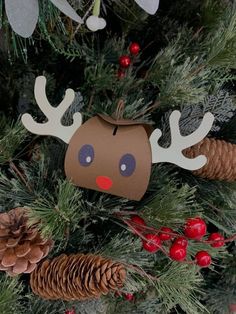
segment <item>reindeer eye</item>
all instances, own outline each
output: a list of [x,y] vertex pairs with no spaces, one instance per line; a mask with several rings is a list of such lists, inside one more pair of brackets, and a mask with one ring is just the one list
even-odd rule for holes
[[83,145],[80,150],[79,153],[79,161],[82,166],[86,167],[90,165],[93,162],[94,158],[94,150],[92,146],[90,145]]
[[127,177],[132,175],[134,171],[136,166],[136,162],[134,156],[131,154],[126,154],[122,156],[120,160],[119,165],[120,172],[122,176],[126,176]]

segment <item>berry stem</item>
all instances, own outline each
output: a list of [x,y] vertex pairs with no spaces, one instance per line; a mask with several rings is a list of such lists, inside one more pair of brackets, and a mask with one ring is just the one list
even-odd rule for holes
[[[136,225],[136,224],[132,223],[128,222],[130,221],[124,220],[124,224],[125,223],[130,227],[132,231],[136,233],[142,240],[147,241],[146,237],[138,230],[132,225]],[[169,255],[163,247],[158,248],[168,257],[169,257]],[[147,240],[151,243],[155,245],[155,244],[156,243],[151,240]],[[137,225],[141,230],[141,225],[139,225],[137,224]]]
[[236,240],[236,234],[235,234],[230,237],[223,240],[224,239],[216,240],[202,240],[197,242],[199,242],[208,244],[212,244],[220,242],[222,242],[226,243],[231,242],[235,240]]
[[139,274],[145,277],[150,280],[154,281],[159,280],[159,278],[151,275],[145,272],[143,269],[136,265],[133,265],[124,263],[125,266],[130,269],[133,270]]
[[235,234],[230,237],[224,240],[225,243],[234,241],[235,239],[236,241],[236,234]]
[[[133,231],[135,226],[139,227],[139,229],[143,229],[143,231],[151,231],[156,234],[158,234],[160,232],[173,236],[176,236],[177,234],[173,232],[165,232],[160,229],[155,229],[157,228],[147,226],[139,225],[134,222],[132,222],[132,229]],[[127,224],[127,220],[123,217],[121,216],[128,215],[138,215],[138,212],[133,211],[133,212],[126,213],[128,212],[123,212],[115,213],[123,222]]]

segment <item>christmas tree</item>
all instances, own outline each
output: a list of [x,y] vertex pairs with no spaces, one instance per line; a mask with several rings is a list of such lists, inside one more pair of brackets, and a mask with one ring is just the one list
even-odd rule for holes
[[116,0],[93,1],[75,0],[21,0],[0,0],[0,272],[0,314],[7,314],[76,314],[153,314],[157,313],[216,314],[236,313],[236,245],[236,126],[235,78],[236,60],[236,4],[229,0],[166,1]]

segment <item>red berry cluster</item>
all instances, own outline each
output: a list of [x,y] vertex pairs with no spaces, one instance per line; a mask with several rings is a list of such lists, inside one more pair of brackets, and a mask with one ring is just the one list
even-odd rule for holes
[[[142,245],[145,250],[151,253],[155,253],[159,250],[168,255],[172,260],[179,261],[186,261],[187,249],[189,240],[201,241],[210,244],[212,247],[217,248],[223,246],[225,242],[224,238],[221,234],[217,233],[211,233],[207,241],[203,241],[202,238],[206,235],[207,231],[207,226],[204,220],[198,217],[192,218],[187,219],[184,226],[184,236],[181,235],[173,231],[173,229],[166,227],[162,227],[158,230],[153,228],[147,227],[146,223],[143,218],[137,215],[133,215],[126,223],[131,227],[132,232],[142,238]],[[211,258],[210,254],[206,251],[199,251],[195,256],[195,263],[201,267],[208,267],[211,263]],[[169,240],[169,251],[167,254],[162,246],[163,242],[168,243]],[[146,231],[151,231],[155,231],[151,233]]]
[[131,59],[132,55],[134,57],[138,55],[140,51],[140,47],[138,43],[134,42],[132,43],[131,43],[129,47],[129,51],[131,55],[124,55],[120,56],[119,61],[120,69],[119,67],[118,74],[118,78],[122,78],[125,77],[125,70],[130,67],[132,59],[131,61]]

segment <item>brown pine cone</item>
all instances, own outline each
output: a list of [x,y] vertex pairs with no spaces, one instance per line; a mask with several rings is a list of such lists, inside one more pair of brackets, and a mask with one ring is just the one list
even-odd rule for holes
[[77,254],[68,256],[63,254],[51,260],[46,260],[31,273],[30,285],[34,293],[45,299],[49,299],[54,300],[59,299],[68,301],[73,300],[83,300],[97,298],[110,292],[121,288],[125,282],[126,276],[126,271],[123,264],[102,257],[98,255],[85,254]]
[[15,208],[8,212],[0,214],[0,270],[5,271],[10,275],[13,276],[23,273],[31,273],[35,268],[38,262],[46,256],[47,256],[54,242],[46,239],[42,239],[36,227],[28,227],[27,224],[28,219],[26,210],[23,208]]
[[193,172],[194,175],[209,179],[217,180],[232,181],[236,181],[236,145],[226,142],[227,141],[211,138],[206,138],[197,144],[187,149],[183,152],[186,157],[193,158],[202,154],[207,157],[207,161],[206,165],[199,169]]

